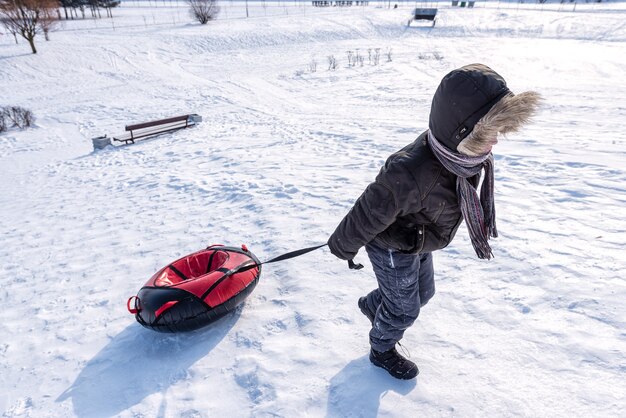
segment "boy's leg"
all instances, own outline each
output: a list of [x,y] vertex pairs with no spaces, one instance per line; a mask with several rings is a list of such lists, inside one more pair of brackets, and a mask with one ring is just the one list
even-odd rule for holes
[[365,307],[374,317],[377,310],[381,303],[381,298],[379,288],[375,288],[377,289],[372,290],[369,294],[365,296]]
[[419,287],[421,258],[426,264],[430,260],[430,275],[426,268],[423,275],[425,283],[432,277],[432,259],[414,254],[406,254],[384,248],[373,242],[366,246],[367,253],[372,263],[379,287],[367,296],[367,305],[373,308],[378,302],[374,323],[370,333],[370,343],[373,349],[380,352],[390,350],[402,337],[404,332],[418,317],[421,305]]
[[[434,296],[435,292],[433,261],[431,253],[425,253],[420,256],[419,283],[419,290],[420,306],[422,307],[427,304],[430,299]],[[366,309],[375,315],[376,312],[381,303],[380,289],[376,288],[365,297]]]

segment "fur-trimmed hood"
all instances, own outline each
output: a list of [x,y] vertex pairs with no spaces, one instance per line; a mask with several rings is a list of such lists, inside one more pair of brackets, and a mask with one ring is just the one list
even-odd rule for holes
[[434,136],[449,149],[471,156],[482,155],[489,152],[497,140],[498,134],[505,134],[517,131],[536,113],[542,97],[536,92],[526,92],[515,95],[508,88],[504,79],[490,68],[482,64],[471,64],[450,72],[442,80],[433,98],[429,123],[429,127]]

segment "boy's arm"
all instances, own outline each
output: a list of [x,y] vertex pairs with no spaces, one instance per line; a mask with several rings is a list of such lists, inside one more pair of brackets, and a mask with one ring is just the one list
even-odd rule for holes
[[334,255],[345,260],[352,260],[362,246],[369,242],[393,223],[400,212],[398,202],[392,188],[382,182],[378,181],[370,184],[338,226],[328,241],[329,248]]

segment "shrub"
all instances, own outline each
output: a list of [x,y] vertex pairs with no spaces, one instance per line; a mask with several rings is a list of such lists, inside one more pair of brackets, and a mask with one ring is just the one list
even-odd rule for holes
[[8,106],[6,107],[0,108],[0,132],[6,131],[10,127],[16,127],[20,129],[24,129],[33,125],[35,120],[33,113],[29,110],[18,106]]
[[202,24],[206,24],[209,21],[215,19],[219,13],[220,9],[217,3],[217,0],[187,0],[188,5],[189,3],[191,16]]
[[6,131],[8,127],[7,124],[7,119],[5,118],[5,114],[4,109],[0,109],[0,133]]

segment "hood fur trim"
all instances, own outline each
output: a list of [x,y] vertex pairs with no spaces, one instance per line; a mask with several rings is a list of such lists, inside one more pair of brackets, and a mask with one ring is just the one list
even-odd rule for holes
[[542,99],[539,93],[532,91],[528,91],[516,95],[512,93],[507,94],[501,99],[478,121],[470,134],[459,143],[456,151],[469,156],[476,156],[483,155],[491,151],[491,149],[497,142],[497,138],[498,134],[506,134],[518,131],[528,122],[537,111]]

